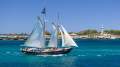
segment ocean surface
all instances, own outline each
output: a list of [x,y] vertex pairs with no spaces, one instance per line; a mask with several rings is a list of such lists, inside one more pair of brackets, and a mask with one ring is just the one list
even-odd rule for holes
[[41,56],[43,55],[26,55],[20,52],[20,49],[21,45],[25,42],[23,41],[13,41],[15,40],[10,41],[6,40],[2,41],[1,39],[0,44],[0,67],[120,67],[120,41],[119,39],[113,40],[102,40],[86,39],[77,39],[75,40],[79,47],[78,48],[74,48],[69,54],[63,55],[53,55],[51,56],[47,55]]

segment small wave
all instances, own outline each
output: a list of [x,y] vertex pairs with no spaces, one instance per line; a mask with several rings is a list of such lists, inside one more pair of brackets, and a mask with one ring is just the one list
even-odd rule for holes
[[99,54],[95,56],[101,57],[99,56],[104,56]]
[[53,55],[54,57],[57,56],[63,56],[63,54],[58,54],[60,55]]
[[81,54],[76,56],[85,57],[90,56],[88,57],[93,56],[98,56],[96,57],[106,56],[104,55],[99,54],[91,55],[85,54]]
[[8,51],[7,50],[6,54],[10,54],[12,52]]
[[22,55],[18,52],[14,52],[13,55],[20,56]]
[[18,52],[13,52],[8,51],[4,52],[0,53],[0,54],[5,55],[17,56],[18,56],[22,55]]
[[77,55],[80,56],[87,56],[85,55]]

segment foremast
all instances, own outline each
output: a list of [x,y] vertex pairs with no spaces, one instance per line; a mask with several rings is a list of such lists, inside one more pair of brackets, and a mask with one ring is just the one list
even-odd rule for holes
[[24,46],[38,48],[46,48],[45,41],[45,25],[46,21],[45,18],[46,12],[45,8],[44,8],[41,13],[42,15],[42,19],[41,17],[37,17],[37,22],[34,27],[34,29],[33,29],[31,34],[30,35],[30,36],[25,43]]

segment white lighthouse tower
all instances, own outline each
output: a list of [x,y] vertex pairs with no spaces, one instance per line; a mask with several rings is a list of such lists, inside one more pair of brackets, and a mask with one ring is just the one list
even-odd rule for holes
[[103,35],[104,35],[104,26],[102,25],[100,29],[101,29],[100,34]]

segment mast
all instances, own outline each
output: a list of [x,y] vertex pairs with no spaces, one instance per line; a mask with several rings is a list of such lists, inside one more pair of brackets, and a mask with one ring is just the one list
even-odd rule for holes
[[46,22],[46,8],[43,8],[41,12],[43,20],[43,26],[44,34],[45,36],[45,32],[46,28],[45,30]]
[[[56,23],[57,31],[57,42],[59,43],[59,33],[61,33],[59,23],[60,25],[60,17],[58,12],[57,14],[57,25]],[[59,46],[59,44],[57,45]],[[61,46],[61,45],[60,44],[60,46]]]
[[49,47],[53,47],[57,48],[58,47],[57,43],[58,45],[57,38],[58,33],[57,35],[58,31],[56,26],[53,22],[52,24],[53,30],[51,36],[48,46]]
[[32,47],[41,48],[45,48],[45,24],[46,20],[45,22],[46,9],[44,8],[41,13],[42,15],[42,19],[39,17],[37,17],[37,21],[38,20],[35,26],[34,27],[34,28],[30,36],[26,42],[25,42],[24,46]]
[[64,46],[64,39],[63,32],[59,26],[59,30],[61,35],[62,45],[63,48]]
[[44,43],[45,46],[46,43],[45,35],[46,27],[46,8],[44,7],[41,12],[42,18],[43,30]]
[[41,22],[38,21],[35,25],[33,30],[32,31],[31,35],[30,36],[25,43],[24,46],[30,47],[41,48],[45,48],[44,40],[43,33],[43,27],[41,23]]
[[50,41],[49,42],[48,47],[56,47],[57,49],[58,45],[58,38],[59,28],[59,24],[58,26],[59,20],[58,22],[59,18],[59,15],[57,13],[57,23],[55,24],[56,23],[52,23],[53,31],[51,35]]

